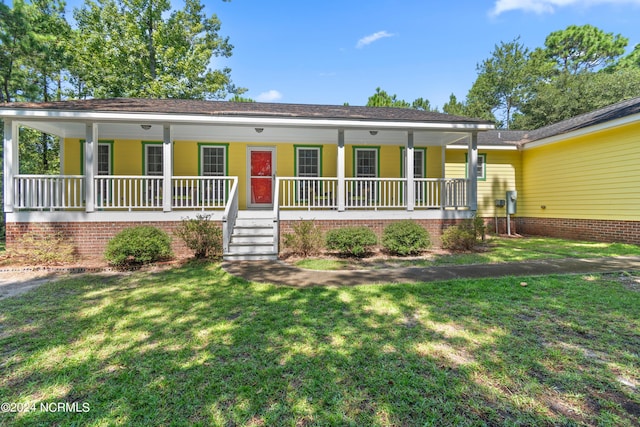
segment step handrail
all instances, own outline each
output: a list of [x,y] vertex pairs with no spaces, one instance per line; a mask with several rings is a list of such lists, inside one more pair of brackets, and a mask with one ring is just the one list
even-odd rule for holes
[[222,219],[223,243],[223,254],[229,253],[229,247],[233,230],[235,225],[238,214],[238,177],[230,177],[233,178],[233,183],[230,192],[229,197]]
[[279,252],[279,204],[281,179],[282,178],[276,177],[275,189],[274,193],[273,204],[273,250],[277,256]]

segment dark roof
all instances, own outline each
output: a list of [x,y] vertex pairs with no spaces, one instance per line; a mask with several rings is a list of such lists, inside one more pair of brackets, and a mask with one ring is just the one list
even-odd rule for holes
[[50,110],[73,111],[114,112],[181,114],[188,114],[218,116],[268,117],[355,120],[457,123],[464,124],[493,124],[484,120],[402,108],[386,108],[355,106],[312,105],[302,104],[268,103],[188,100],[176,99],[149,99],[117,98],[111,99],[76,100],[42,103],[14,103],[6,104],[0,108]]
[[478,136],[478,144],[487,145],[502,145],[509,144],[522,145],[531,142],[551,137],[568,133],[574,131],[640,113],[640,97],[638,97],[607,106],[588,113],[582,114],[566,120],[531,131],[503,130],[496,130],[480,133]]

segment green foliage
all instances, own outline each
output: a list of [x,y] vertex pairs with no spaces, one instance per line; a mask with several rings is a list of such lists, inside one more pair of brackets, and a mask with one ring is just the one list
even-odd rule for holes
[[519,37],[510,42],[502,42],[494,48],[490,58],[486,59],[477,66],[478,76],[467,97],[467,112],[473,116],[492,120],[496,111],[504,127],[508,128],[513,114],[521,105],[526,87],[531,75],[529,68],[529,50],[520,42]]
[[620,101],[640,96],[640,68],[627,67],[609,71],[602,71],[595,73],[581,73],[576,75],[566,74],[549,81],[541,81],[532,90],[532,95],[529,101],[521,107],[521,113],[514,117],[513,126],[522,129],[534,129],[554,123],[613,104]]
[[323,243],[321,230],[317,227],[313,221],[307,220],[302,220],[296,222],[293,226],[293,233],[285,233],[283,236],[284,246],[291,252],[305,257],[318,254],[322,248],[322,243]]
[[628,43],[628,39],[619,34],[607,33],[596,27],[588,24],[581,26],[571,25],[564,30],[553,32],[545,38],[545,52],[548,58],[555,62],[562,73],[577,74],[583,72],[591,71],[614,62],[616,58],[623,54]]
[[360,226],[361,227],[346,227],[331,230],[326,233],[326,247],[330,250],[335,250],[344,255],[360,257],[370,251],[373,246],[377,244],[377,237],[373,231],[369,228]]
[[165,232],[157,228],[149,226],[138,226],[123,230],[111,239],[108,243],[105,252],[105,258],[110,264],[121,267],[138,264],[144,264],[163,260],[171,258],[173,255],[171,248],[171,239]]
[[34,265],[46,265],[67,263],[75,260],[76,249],[72,242],[61,233],[49,234],[45,235],[34,232],[29,232],[19,237],[15,248],[7,252],[11,259],[16,261]]
[[390,95],[385,91],[378,87],[375,94],[369,97],[366,106],[369,107],[385,107],[404,108],[408,108],[425,111],[437,111],[437,108],[431,107],[429,100],[421,97],[416,99],[411,103],[404,100],[398,99],[396,94]]
[[78,28],[70,51],[74,60],[73,73],[76,77],[78,96],[109,97],[136,97],[202,99],[221,99],[230,94],[240,94],[245,91],[231,84],[230,69],[213,70],[208,67],[214,57],[229,57],[233,48],[228,39],[220,36],[220,20],[214,15],[206,17],[201,0],[186,0],[182,9],[173,9],[169,0],[148,1],[144,0],[87,0],[83,7],[74,12]]
[[188,219],[183,219],[174,232],[185,244],[190,249],[194,252],[194,256],[198,259],[218,257],[222,254],[222,229],[214,222],[210,221],[210,215],[196,215],[196,218]]
[[420,224],[410,220],[405,220],[389,224],[383,231],[382,242],[383,247],[392,253],[403,256],[417,254],[426,249],[430,246],[431,242],[429,234]]
[[473,219],[465,220],[458,225],[448,227],[443,233],[441,239],[443,248],[457,251],[472,250],[478,242],[479,239],[484,240],[486,229],[483,218],[476,215]]
[[472,250],[476,243],[476,234],[472,227],[466,224],[461,224],[459,225],[454,225],[447,228],[442,234],[441,239],[443,248],[456,251],[468,250]]

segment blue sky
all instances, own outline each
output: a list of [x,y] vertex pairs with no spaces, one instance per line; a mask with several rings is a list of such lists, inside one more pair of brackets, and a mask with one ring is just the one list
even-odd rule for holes
[[475,0],[453,1],[421,0],[233,0],[229,3],[218,0],[203,0],[208,13],[216,13],[222,22],[221,35],[229,37],[234,49],[232,58],[215,60],[214,66],[229,66],[235,84],[249,89],[245,96],[261,101],[295,103],[364,105],[377,87],[408,101],[421,97],[429,99],[432,105],[442,107],[452,93],[463,100],[477,76],[476,64],[489,57],[496,44],[520,36],[522,42],[531,49],[543,45],[545,38],[550,32],[563,29],[570,25],[592,24],[608,32],[619,33],[629,39],[628,52],[640,41],[640,0]]

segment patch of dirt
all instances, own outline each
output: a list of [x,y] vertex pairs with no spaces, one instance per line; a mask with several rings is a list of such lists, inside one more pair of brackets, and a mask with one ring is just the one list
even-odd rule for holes
[[[80,259],[68,264],[44,265],[30,265],[17,260],[9,261],[6,257],[0,267],[0,300],[6,298],[20,295],[43,284],[76,274],[126,274],[126,272],[111,267],[101,258],[88,258]],[[138,268],[147,271],[159,271],[183,265],[187,262],[188,258],[178,258],[173,260],[146,265]]]

